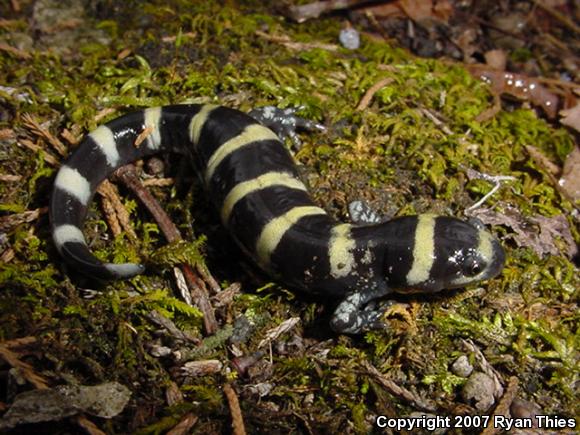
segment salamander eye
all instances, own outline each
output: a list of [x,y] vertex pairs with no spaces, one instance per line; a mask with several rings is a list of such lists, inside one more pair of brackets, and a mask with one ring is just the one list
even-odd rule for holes
[[469,277],[477,276],[478,275],[482,272],[484,268],[480,261],[478,261],[474,259],[470,259],[465,262],[464,274]]

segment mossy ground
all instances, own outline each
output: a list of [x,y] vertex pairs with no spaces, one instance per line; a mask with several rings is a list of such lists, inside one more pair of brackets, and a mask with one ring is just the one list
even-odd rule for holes
[[[92,2],[74,32],[96,31],[101,37],[79,37],[73,48],[46,47],[25,48],[19,53],[0,50],[0,174],[7,176],[0,185],[3,232],[0,272],[0,338],[5,341],[31,335],[37,339],[34,351],[23,357],[54,384],[73,382],[89,385],[116,379],[134,391],[131,405],[123,414],[101,425],[107,432],[157,433],[173,426],[187,411],[199,416],[198,433],[228,431],[229,413],[220,385],[234,378],[248,432],[368,432],[376,414],[407,415],[414,406],[388,394],[361,370],[361,361],[368,361],[400,385],[436,402],[440,412],[454,413],[460,401],[457,392],[465,380],[451,374],[449,365],[465,351],[460,339],[471,338],[505,379],[517,375],[520,385],[518,396],[538,403],[544,412],[570,416],[578,415],[578,270],[563,254],[540,257],[529,248],[514,245],[508,227],[494,227],[509,255],[503,275],[468,291],[428,298],[401,299],[411,304],[405,313],[390,318],[391,329],[356,337],[336,336],[326,326],[329,314],[319,302],[295,296],[280,285],[266,285],[268,279],[250,272],[225,235],[212,225],[215,215],[205,204],[198,188],[187,198],[185,183],[173,189],[153,189],[185,234],[194,238],[209,236],[202,249],[216,278],[226,281],[242,280],[244,293],[217,315],[223,326],[242,313],[258,324],[250,340],[239,345],[246,355],[256,350],[266,331],[295,314],[303,321],[275,345],[272,365],[260,375],[245,377],[225,373],[186,380],[180,387],[186,401],[168,407],[165,394],[172,380],[180,380],[174,362],[150,356],[149,345],[160,340],[157,327],[146,317],[153,309],[172,319],[178,327],[201,339],[199,313],[174,297],[167,265],[134,280],[106,285],[94,299],[86,300],[65,274],[50,239],[46,205],[56,168],[47,155],[62,160],[45,138],[34,133],[24,119],[25,113],[65,143],[64,128],[76,139],[102,122],[133,109],[179,102],[218,102],[246,111],[259,105],[304,106],[301,115],[327,124],[329,132],[302,135],[304,146],[296,155],[315,198],[335,217],[346,220],[347,203],[363,198],[385,216],[427,212],[459,215],[493,187],[487,181],[467,179],[466,167],[488,174],[515,176],[483,206],[494,211],[516,210],[523,216],[566,216],[576,241],[580,238],[572,217],[574,206],[560,196],[550,177],[529,158],[524,146],[533,145],[559,165],[573,146],[573,138],[562,129],[551,126],[526,107],[505,110],[483,124],[474,120],[492,101],[486,85],[472,78],[462,67],[437,60],[418,59],[386,43],[364,38],[360,50],[318,48],[311,43],[335,44],[341,21],[334,18],[293,25],[274,15],[265,5],[223,6],[174,0],[163,2]],[[156,226],[132,198],[126,199],[140,242],[120,236],[112,244],[98,206],[92,207],[85,232],[95,252],[110,260],[146,259],[164,244]],[[0,27],[0,37],[13,45],[19,35],[34,35],[25,12],[14,14],[3,4],[0,13],[10,19]],[[376,93],[367,109],[357,112],[356,105],[371,86],[385,77],[392,81]],[[231,359],[224,341],[218,341],[198,354],[202,358]],[[262,399],[245,388],[264,381],[274,388]],[[302,46],[290,48],[263,35],[286,37]],[[451,131],[445,132],[422,112],[434,112]],[[41,209],[37,219],[19,219],[28,210]],[[196,203],[192,220],[183,203]],[[22,145],[24,139],[37,145],[36,152]]]

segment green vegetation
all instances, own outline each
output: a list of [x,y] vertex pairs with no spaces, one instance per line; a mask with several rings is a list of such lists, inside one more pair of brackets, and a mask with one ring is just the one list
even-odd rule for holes
[[[111,422],[108,431],[122,433],[140,417],[140,433],[159,433],[171,427],[189,411],[200,417],[197,431],[227,431],[229,413],[221,392],[222,383],[234,378],[240,394],[244,386],[268,381],[274,388],[266,397],[243,393],[239,397],[247,428],[297,431],[306,420],[313,432],[351,430],[366,434],[372,423],[368,416],[396,411],[400,416],[414,411],[413,405],[388,394],[360,368],[366,360],[399,384],[452,410],[462,379],[452,374],[448,366],[462,353],[461,338],[471,338],[505,379],[515,374],[520,380],[520,397],[537,401],[546,413],[578,415],[578,404],[573,389],[579,378],[578,294],[580,277],[562,248],[558,254],[540,257],[529,247],[515,245],[509,225],[493,228],[503,239],[509,259],[503,275],[482,286],[486,291],[400,300],[412,303],[387,318],[392,328],[358,337],[335,336],[327,327],[329,309],[294,295],[280,285],[266,285],[241,266],[240,253],[224,244],[225,234],[216,234],[216,216],[197,187],[187,194],[194,177],[185,177],[172,188],[151,188],[191,242],[167,248],[147,213],[133,201],[127,201],[137,241],[123,234],[112,239],[97,200],[93,202],[85,232],[96,254],[112,261],[139,261],[153,266],[145,276],[101,286],[102,293],[87,301],[66,274],[50,240],[48,218],[43,209],[35,220],[7,220],[27,211],[45,207],[57,167],[46,156],[62,159],[46,138],[32,132],[22,117],[27,114],[72,149],[66,137],[78,138],[103,122],[133,109],[178,102],[217,102],[246,111],[258,105],[304,106],[300,114],[328,125],[328,133],[302,134],[303,146],[296,154],[314,197],[339,219],[346,219],[347,203],[362,198],[387,217],[428,211],[458,215],[492,189],[489,181],[468,179],[466,169],[515,177],[482,206],[495,211],[516,213],[519,217],[564,215],[577,243],[580,237],[572,216],[573,205],[559,194],[549,174],[529,157],[525,147],[532,144],[559,166],[573,146],[573,138],[563,129],[553,127],[526,108],[505,109],[483,124],[474,119],[493,103],[486,85],[471,77],[461,66],[416,58],[387,44],[364,38],[360,51],[322,49],[314,44],[335,44],[340,22],[326,18],[296,26],[253,6],[253,13],[212,3],[176,0],[167,2],[128,2],[101,20],[83,17],[76,50],[59,50],[46,47],[24,50],[30,58],[0,50],[1,111],[0,174],[19,177],[0,184],[4,260],[0,260],[0,336],[4,341],[32,335],[38,340],[33,366],[56,384],[71,382],[90,384],[116,379],[133,390],[133,406]],[[227,343],[234,319],[243,312],[253,324],[249,339],[236,344],[246,354],[254,353],[267,332],[294,315],[304,321],[274,344],[273,365],[246,377],[221,372],[196,378],[177,375],[179,362],[151,356],[149,345],[186,346],[151,322],[148,314],[156,310],[203,344],[200,352],[190,344],[190,356],[230,361]],[[208,267],[226,288],[226,281],[243,281],[243,293],[216,312],[222,330],[213,341],[203,337],[199,311],[179,300],[167,271],[180,262]],[[169,406],[164,399],[172,379],[179,382],[186,404]],[[355,110],[366,90],[382,79],[390,79],[361,111]],[[0,28],[0,37],[9,43],[16,32],[32,32],[22,16],[13,28]],[[437,116],[446,130],[425,115],[426,109]],[[22,145],[22,139],[40,145],[36,151]],[[146,402],[148,415],[133,414]],[[97,32],[100,38],[84,38],[87,31]],[[281,42],[285,37],[297,44],[290,48]]]

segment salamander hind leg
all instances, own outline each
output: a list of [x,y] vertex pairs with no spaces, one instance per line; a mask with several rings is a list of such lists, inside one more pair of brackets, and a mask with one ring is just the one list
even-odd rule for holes
[[371,330],[384,328],[385,326],[381,319],[386,307],[385,304],[375,304],[374,301],[385,296],[391,292],[386,286],[381,288],[358,290],[349,293],[339,304],[336,308],[331,318],[330,325],[333,330],[339,333],[350,334],[359,334]]
[[353,223],[358,225],[371,224],[375,224],[380,223],[386,221],[364,201],[360,200],[355,200],[348,204],[349,217]]

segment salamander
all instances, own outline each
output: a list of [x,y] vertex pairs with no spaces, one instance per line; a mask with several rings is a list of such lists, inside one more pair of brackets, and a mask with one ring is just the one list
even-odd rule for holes
[[312,200],[297,171],[292,155],[276,134],[251,116],[234,109],[211,105],[185,104],[151,108],[127,114],[100,126],[89,134],[64,163],[56,175],[50,205],[51,230],[55,246],[66,262],[79,272],[100,279],[127,279],[143,272],[145,266],[131,263],[121,264],[103,263],[91,253],[81,230],[91,200],[99,183],[121,166],[159,152],[174,152],[188,155],[196,164],[204,186],[224,225],[245,254],[267,273],[291,288],[323,296],[338,303],[331,318],[331,326],[336,332],[354,334],[383,326],[382,319],[384,297],[393,292],[431,292],[460,287],[496,276],[502,270],[505,255],[500,243],[480,223],[464,221],[457,218],[427,214],[401,217],[386,221],[377,220],[362,224],[337,222]]

